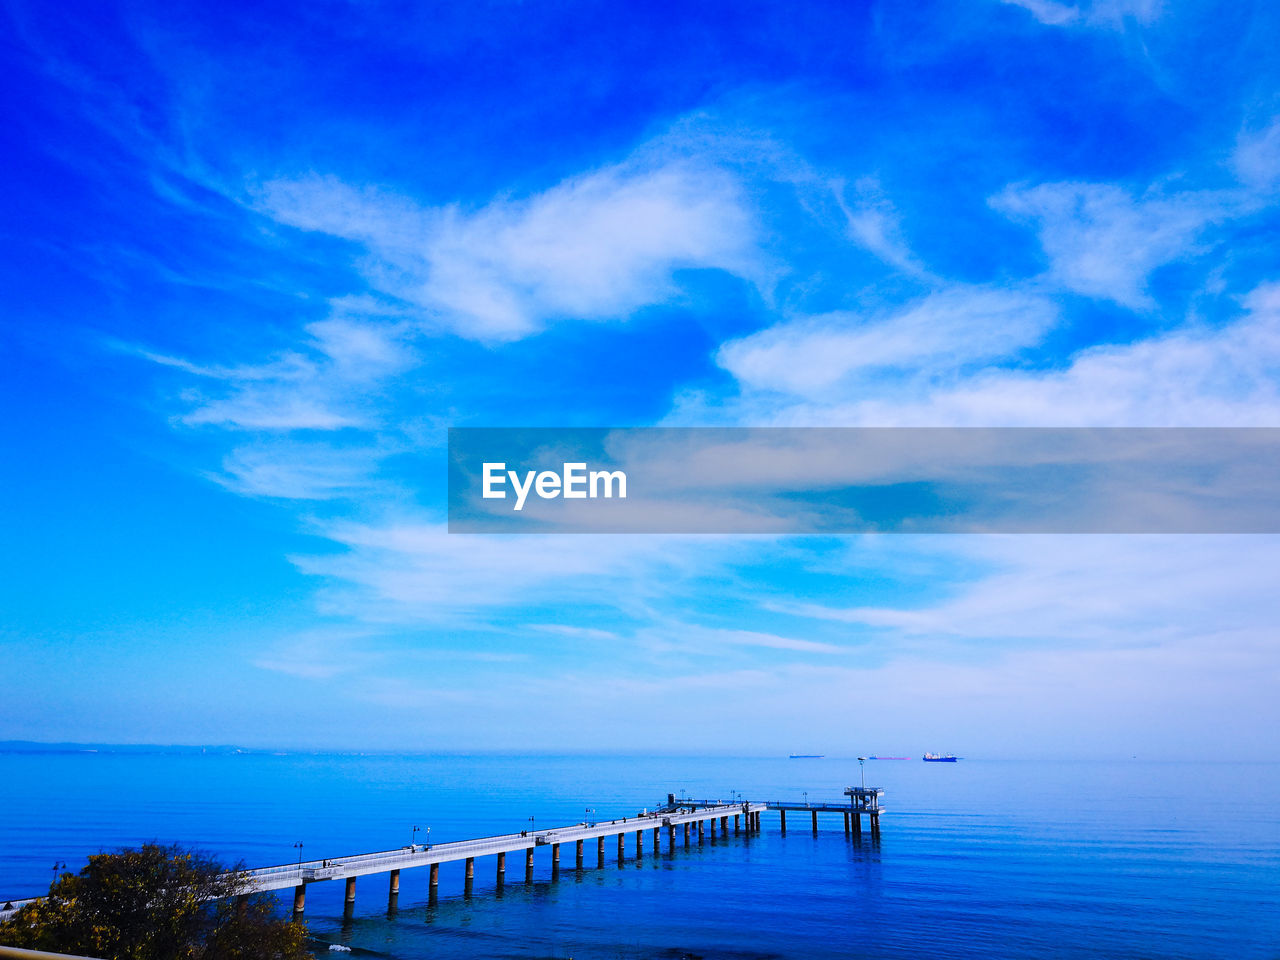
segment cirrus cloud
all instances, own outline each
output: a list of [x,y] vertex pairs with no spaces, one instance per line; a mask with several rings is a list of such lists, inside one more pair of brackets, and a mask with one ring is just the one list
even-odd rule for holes
[[269,181],[258,190],[257,206],[283,224],[344,238],[364,248],[360,266],[370,285],[417,308],[425,325],[488,343],[510,341],[535,333],[554,319],[570,317],[593,319],[622,318],[645,306],[670,300],[681,290],[676,274],[683,269],[717,269],[753,279],[763,275],[755,248],[756,226],[739,182],[723,168],[691,160],[649,163],[629,162],[578,175],[524,199],[497,197],[479,209],[468,210],[459,205],[432,208],[382,189],[352,186],[332,177],[314,175]]

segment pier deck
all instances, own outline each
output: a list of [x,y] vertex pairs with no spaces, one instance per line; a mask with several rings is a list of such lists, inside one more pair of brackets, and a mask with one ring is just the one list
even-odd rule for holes
[[315,881],[353,877],[529,850],[542,846],[553,846],[600,838],[620,836],[727,816],[761,813],[766,809],[765,803],[745,803],[713,805],[676,812],[659,811],[630,817],[459,841],[432,844],[371,853],[247,870],[255,892],[279,890]]
[[[540,847],[550,847],[553,879],[559,874],[561,845],[574,844],[573,869],[584,869],[585,841],[596,840],[596,867],[605,864],[605,838],[615,838],[617,862],[626,860],[626,838],[634,834],[634,857],[645,856],[645,833],[652,831],[652,853],[659,853],[664,830],[670,852],[675,850],[677,827],[682,831],[684,845],[689,846],[692,830],[700,841],[706,834],[728,836],[732,817],[732,833],[756,834],[762,830],[761,815],[768,810],[779,812],[781,832],[785,835],[787,811],[811,813],[813,829],[817,833],[819,813],[843,813],[845,835],[861,836],[861,814],[867,813],[872,839],[879,840],[880,788],[847,788],[848,803],[810,803],[706,800],[698,801],[668,795],[666,806],[634,816],[432,844],[414,844],[400,848],[244,870],[246,881],[240,896],[292,888],[294,915],[300,918],[305,908],[306,888],[313,883],[332,880],[346,881],[346,909],[349,916],[354,903],[357,878],[375,874],[389,874],[389,908],[395,908],[401,870],[428,867],[430,895],[436,897],[440,863],[465,862],[465,890],[470,895],[476,857],[495,856],[498,884],[505,881],[506,854],[524,852],[524,882],[533,883],[534,851]],[[0,920],[40,898],[0,900]]]

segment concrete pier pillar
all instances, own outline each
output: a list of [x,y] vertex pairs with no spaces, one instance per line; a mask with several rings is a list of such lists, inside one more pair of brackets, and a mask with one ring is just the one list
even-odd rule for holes
[[653,852],[654,856],[659,856],[661,849],[661,830],[660,826],[655,826],[653,829]]
[[533,881],[534,863],[534,847],[526,848],[525,871],[525,883],[530,885]]
[[580,871],[584,866],[584,841],[580,839],[576,841],[576,858],[576,869]]
[[854,839],[860,839],[862,831],[861,826],[861,815],[860,811],[855,810],[850,813],[851,819],[852,831]]
[[850,816],[849,811],[845,810],[843,814],[843,820],[844,832],[847,837],[850,833]]
[[815,809],[812,813],[812,832],[816,835],[818,832],[818,813]]
[[683,825],[683,842],[685,847],[690,846],[690,825],[687,820]]
[[470,897],[473,888],[474,878],[474,857],[467,857],[465,862],[464,895]]
[[395,918],[398,908],[398,902],[400,882],[400,872],[398,869],[389,872],[389,886],[388,893],[387,914],[388,918]]
[[880,841],[880,828],[879,815],[875,813],[869,814],[871,836],[873,843]]
[[236,897],[236,911],[238,916],[242,918],[246,915],[247,911],[249,898],[248,895],[240,895]]
[[702,820],[697,820],[697,827],[698,839],[700,843],[703,841],[704,837],[705,822]]
[[728,836],[728,825],[727,827],[728,818],[727,814],[720,817],[720,832],[722,836]]
[[619,833],[617,836],[617,861],[620,867],[624,862],[625,858],[624,841],[625,838],[623,833]]
[[439,879],[439,863],[431,863],[429,869],[429,889],[432,895],[438,893]]
[[506,852],[500,852],[497,854],[496,875],[496,879],[499,886],[503,884],[505,880],[505,862]]
[[786,829],[786,810],[780,810],[780,832],[785,835]]
[[554,843],[551,845],[552,853],[552,876],[553,880],[558,878],[560,866],[560,843]]
[[602,835],[597,838],[597,868],[603,868],[605,859],[605,853],[604,849],[605,843],[605,837]]
[[349,921],[352,917],[354,912],[355,892],[355,877],[347,877],[346,881],[344,903],[343,918],[344,922]]
[[293,913],[294,920],[300,918],[303,914],[305,910],[306,890],[305,882],[297,885],[294,890]]
[[734,821],[734,834],[737,835],[740,830],[740,815],[735,814],[733,819]]
[[638,860],[643,857],[644,839],[644,830],[642,829],[636,831],[636,856]]

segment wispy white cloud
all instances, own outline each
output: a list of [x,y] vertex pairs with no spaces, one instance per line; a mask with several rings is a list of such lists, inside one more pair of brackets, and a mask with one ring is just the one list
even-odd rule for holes
[[261,655],[252,660],[252,665],[258,668],[310,681],[327,681],[339,676],[346,676],[379,664],[384,659],[366,644],[372,635],[367,631],[349,628],[307,631],[267,646]]
[[1280,419],[1280,288],[1265,285],[1246,298],[1243,316],[1218,328],[1194,323],[1174,331],[1125,344],[1097,346],[1080,351],[1063,370],[1036,371],[992,370],[967,383],[895,409],[890,405],[866,404],[862,413],[874,421],[880,415],[899,421],[959,424],[1018,425],[1201,426],[1275,426]]
[[147,350],[129,349],[158,364],[190,374],[200,381],[182,394],[189,410],[178,419],[189,426],[214,425],[235,430],[268,431],[314,430],[329,431],[374,425],[377,417],[368,398],[369,386],[386,377],[403,371],[413,364],[413,351],[404,338],[404,328],[375,315],[359,315],[360,304],[346,299],[335,302],[328,318],[306,326],[307,337],[297,348],[286,350],[267,362],[227,366],[201,364]]
[[489,664],[525,663],[529,657],[522,653],[423,644],[431,638],[422,638],[416,645],[392,644],[375,632],[352,629],[330,629],[311,631],[267,646],[265,652],[251,660],[251,665],[260,669],[309,681],[324,682],[341,678],[345,689],[354,689],[360,699],[379,700],[378,691],[387,689],[387,684],[399,681],[418,682],[407,678],[406,673],[422,673],[424,669],[438,674],[443,665],[484,663]]
[[1271,118],[1270,122],[1259,128],[1242,131],[1232,155],[1232,165],[1241,182],[1251,189],[1261,193],[1273,193],[1280,188],[1280,118]]
[[301,430],[317,430],[328,431],[367,425],[365,418],[356,411],[342,409],[327,396],[310,396],[288,385],[277,382],[260,388],[235,387],[224,397],[211,397],[199,391],[188,391],[184,397],[197,408],[180,419],[188,425],[214,425],[250,430],[280,431]]
[[740,184],[723,168],[685,158],[662,163],[630,162],[573,177],[524,199],[498,197],[476,211],[455,205],[433,209],[384,190],[354,187],[331,177],[311,176],[266,182],[257,194],[258,207],[283,223],[351,240],[365,248],[362,268],[371,286],[418,308],[424,324],[485,342],[507,341],[529,335],[557,318],[623,319],[640,308],[668,300],[679,293],[678,270],[696,268],[720,269],[748,277],[759,275],[755,243],[757,228]]
[[871,376],[890,374],[928,380],[968,365],[1003,357],[1038,342],[1057,319],[1057,308],[1047,299],[1036,294],[979,287],[951,286],[902,308],[870,316],[841,312],[787,322],[722,345],[716,360],[746,387],[809,398],[828,396],[836,389],[859,390]]
[[325,578],[331,586],[324,592],[324,610],[370,622],[429,622],[451,620],[480,609],[494,611],[526,604],[553,603],[609,606],[620,609],[639,609],[652,597],[671,590],[682,578],[697,574],[698,564],[732,552],[731,541],[714,538],[643,536],[636,537],[451,535],[443,525],[413,521],[388,521],[380,524],[347,522],[322,525],[315,530],[346,549],[342,554],[298,555],[292,559],[302,572]]
[[[1158,268],[1216,251],[1225,240],[1225,229],[1269,208],[1280,183],[1280,123],[1268,122],[1242,132],[1231,155],[1231,172],[1215,168],[1207,174],[1226,184],[1220,188],[1173,190],[1159,182],[1138,193],[1112,183],[1062,182],[1009,186],[988,201],[995,210],[1034,226],[1049,265],[1041,275],[988,286],[949,284],[916,270],[911,254],[896,234],[881,255],[934,286],[934,292],[912,303],[871,313],[845,312],[791,319],[721,346],[716,361],[736,378],[741,394],[724,402],[695,390],[679,395],[669,422],[821,425],[1264,425],[1277,423],[1276,289],[1264,283],[1244,300],[1244,314],[1213,326],[1195,318],[1181,328],[1126,342],[1079,348],[1048,369],[1024,369],[1023,350],[1037,345],[1057,321],[1061,291],[1071,291],[1150,314],[1156,306],[1148,281]],[[888,233],[876,225],[893,212],[870,186],[870,211],[862,227],[873,247]]]
[[843,184],[838,183],[833,186],[837,201],[847,221],[849,234],[854,241],[900,271],[925,278],[929,277],[929,272],[915,256],[905,238],[899,213],[875,177],[864,177],[854,183],[852,191],[846,191]]
[[1164,0],[1089,0],[1076,4],[1066,3],[1059,0],[1000,0],[1006,4],[1011,4],[1024,8],[1037,20],[1044,24],[1052,26],[1081,26],[1120,29],[1129,21],[1144,25],[1152,24],[1163,12]]
[[800,386],[796,394],[778,394],[782,381],[771,381],[774,392],[757,391],[749,377],[742,398],[718,410],[705,407],[705,399],[694,394],[684,399],[671,418],[676,421],[715,417],[756,425],[865,426],[1280,426],[1280,286],[1264,285],[1244,299],[1242,315],[1217,327],[1192,321],[1181,328],[1123,344],[1100,345],[1079,350],[1062,368],[1034,370],[1000,367],[985,369],[952,383],[915,382],[911,391],[866,393],[858,384],[816,397]]
[[992,207],[1015,219],[1036,224],[1042,247],[1050,262],[1049,279],[1072,291],[1139,309],[1151,309],[1155,305],[1147,290],[1147,279],[1156,268],[1202,251],[1197,242],[1207,227],[1239,212],[1241,198],[1235,193],[1196,191],[1167,195],[1154,191],[1138,198],[1112,184],[1066,182],[1041,184],[1033,187],[1011,186],[991,199]]
[[1034,225],[1049,265],[1044,281],[1090,297],[1111,301],[1136,310],[1152,310],[1156,305],[1148,289],[1148,280],[1157,268],[1209,252],[1223,240],[1211,228],[1248,218],[1271,205],[1280,186],[1280,122],[1272,119],[1269,123],[1242,131],[1232,149],[1228,169],[1212,168],[1207,175],[1223,182],[1219,188],[1170,189],[1170,182],[1156,182],[1138,193],[1118,184],[1069,181],[1011,185],[989,199],[990,206],[1013,219]]
[[848,647],[828,642],[749,629],[714,627],[684,622],[675,622],[639,631],[636,636],[640,642],[666,653],[680,652],[686,655],[707,655],[723,657],[727,651],[758,649],[805,654],[840,654],[848,652]]
[[904,651],[935,652],[959,639],[985,644],[989,657],[1002,648],[992,640],[1076,648],[1150,646],[1212,635],[1253,630],[1259,640],[1267,634],[1259,625],[1280,617],[1280,598],[1273,589],[1273,571],[1280,562],[1280,539],[1269,536],[1113,536],[1057,537],[1019,535],[947,539],[933,537],[926,543],[938,554],[963,559],[963,568],[983,570],[974,580],[949,587],[945,596],[922,605],[839,607],[811,604],[774,605],[796,615],[874,628],[905,640],[894,647]]
[[573,640],[581,640],[596,643],[615,643],[624,640],[623,636],[618,632],[596,628],[565,624],[530,624],[527,629],[543,633],[551,634]]
[[375,447],[338,446],[288,439],[261,442],[235,448],[223,458],[221,472],[211,474],[212,479],[233,491],[244,495],[299,500],[327,500],[370,493],[372,480],[386,451]]

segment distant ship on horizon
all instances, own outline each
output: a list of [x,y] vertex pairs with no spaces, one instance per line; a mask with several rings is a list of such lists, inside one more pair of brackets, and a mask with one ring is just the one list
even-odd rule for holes
[[870,755],[868,759],[875,760],[909,760],[913,758],[904,756],[886,756]]
[[790,754],[789,759],[821,759],[825,757],[825,755],[802,754]]
[[925,753],[922,758],[926,762],[957,762],[957,757],[952,754],[943,754]]

